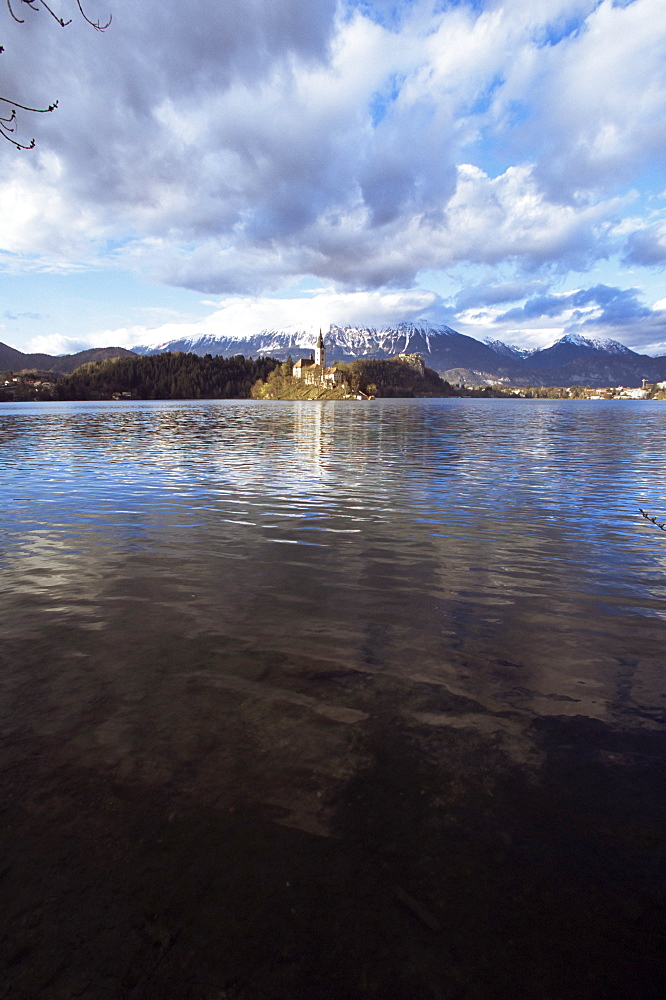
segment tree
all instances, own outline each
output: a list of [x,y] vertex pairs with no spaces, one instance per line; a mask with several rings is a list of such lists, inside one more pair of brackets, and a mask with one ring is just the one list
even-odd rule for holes
[[[4,138],[18,149],[32,149],[35,145],[34,137],[28,144],[22,144],[15,137],[17,110],[40,114],[53,112],[58,106],[58,100],[46,107],[42,108],[31,107],[11,98],[0,96],[0,102],[6,114],[0,114],[0,133]],[[26,7],[35,13],[43,9],[57,22],[60,27],[65,27],[72,22],[72,17],[66,20],[58,15],[44,0],[5,0],[10,15],[18,23],[24,23],[25,19],[19,13],[26,13]],[[111,25],[112,16],[104,23],[94,20],[87,15],[81,0],[74,0],[78,9],[80,16],[97,31],[103,31]],[[0,54],[4,51],[4,47],[0,45]]]

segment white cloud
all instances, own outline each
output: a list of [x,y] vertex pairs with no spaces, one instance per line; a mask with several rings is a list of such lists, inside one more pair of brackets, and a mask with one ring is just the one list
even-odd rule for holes
[[[157,344],[173,340],[221,335],[239,337],[252,336],[266,329],[281,329],[293,327],[303,330],[327,329],[330,324],[390,326],[406,319],[416,319],[438,308],[438,298],[434,293],[419,289],[390,292],[368,291],[353,293],[342,293],[331,290],[320,290],[307,297],[291,298],[265,297],[231,297],[216,304],[207,316],[196,320],[180,320],[102,329],[95,332],[84,346],[121,346],[130,348],[142,344]],[[30,352],[69,353],[84,349],[80,341],[60,336],[34,338],[29,345]]]
[[[87,339],[83,341],[76,338],[72,338],[57,334],[50,334],[32,337],[22,349],[26,353],[42,353],[56,356],[75,353],[88,349],[91,345]],[[110,345],[109,346],[124,346],[119,344]],[[100,346],[108,346],[105,344]]]
[[560,44],[538,48],[523,46],[513,62],[504,86],[498,91],[493,111],[501,128],[510,128],[511,149],[536,161],[537,175],[550,196],[572,201],[583,192],[612,190],[635,179],[646,165],[663,163],[666,132],[663,110],[666,100],[666,78],[663,71],[666,48],[666,26],[662,0],[639,0],[624,6],[605,0],[592,8],[580,28]]
[[[494,94],[493,118],[501,118],[519,75],[523,87],[528,82],[515,65],[537,51],[538,27],[586,5],[554,2],[538,19],[519,6],[500,5],[477,16],[463,6],[428,15],[429,5],[418,4],[398,34],[360,15],[335,21],[333,4],[318,2],[309,42],[307,32],[282,30],[269,44],[265,29],[252,21],[252,12],[265,19],[272,4],[257,1],[239,17],[206,7],[204,24],[192,11],[164,20],[160,6],[150,0],[132,13],[124,11],[101,41],[78,31],[73,41],[80,72],[53,66],[57,52],[51,35],[40,34],[50,62],[66,89],[59,112],[40,122],[50,164],[24,174],[19,193],[23,208],[15,217],[6,247],[48,251],[56,225],[65,236],[61,253],[71,255],[83,231],[94,239],[114,228],[118,237],[167,241],[175,251],[212,240],[261,253],[265,244],[287,249],[291,268],[303,267],[320,252],[326,260],[338,226],[354,232],[360,281],[384,280],[384,268],[374,266],[372,244],[407,236],[417,222],[429,237],[446,210],[456,212],[456,158],[490,121],[487,113],[474,107],[489,91]],[[558,46],[545,53],[538,63],[555,64],[536,81],[544,89],[570,77],[569,58],[563,71],[554,56]],[[517,190],[523,180],[529,182],[521,198],[540,198],[533,168],[517,166],[505,175]],[[553,114],[550,91],[542,96],[549,113],[532,98],[531,129],[545,126]],[[470,241],[455,239],[457,259],[465,260]],[[306,245],[302,261],[288,246],[293,238]],[[397,255],[397,281],[405,274],[404,252]],[[521,253],[518,239],[496,253]],[[424,265],[417,245],[411,271]],[[5,175],[10,199],[18,178]],[[257,65],[255,46],[265,46]],[[242,55],[256,67],[250,74]]]

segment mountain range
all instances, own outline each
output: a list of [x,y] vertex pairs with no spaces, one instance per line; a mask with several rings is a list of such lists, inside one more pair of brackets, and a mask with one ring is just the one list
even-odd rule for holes
[[[569,333],[548,348],[529,351],[510,346],[496,340],[481,341],[459,333],[447,326],[422,323],[403,323],[392,327],[331,326],[325,334],[328,363],[365,358],[390,358],[401,352],[420,354],[427,365],[453,383],[463,382],[469,385],[542,385],[637,386],[643,378],[653,382],[666,380],[666,356],[654,357],[637,353],[616,341],[590,339]],[[64,356],[23,353],[0,343],[0,370],[34,368],[66,373],[87,362],[132,354],[147,355],[178,351],[200,355],[210,354],[229,357],[240,354],[246,357],[303,358],[312,354],[318,331],[290,328],[279,330],[265,330],[255,336],[240,338],[224,335],[210,336],[137,346],[132,351],[122,348],[99,348]]]
[[[392,328],[331,326],[325,335],[328,361],[347,361],[365,357],[388,358],[402,352],[420,354],[426,364],[452,383],[524,385],[565,385],[580,384],[593,386],[639,385],[644,378],[653,382],[666,379],[666,356],[653,357],[636,353],[616,341],[587,339],[578,335],[567,334],[549,348],[527,351],[493,340],[483,342],[459,333],[447,326],[421,323],[402,323]],[[137,354],[149,354],[178,350],[200,354],[269,356],[284,360],[290,355],[294,360],[311,355],[318,331],[289,328],[285,330],[265,330],[255,336],[240,339],[223,335],[181,340],[135,347]]]

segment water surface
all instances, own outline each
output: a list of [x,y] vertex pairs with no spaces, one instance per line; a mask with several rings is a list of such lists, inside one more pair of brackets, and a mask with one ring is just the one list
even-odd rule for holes
[[[109,972],[108,996],[162,996],[167,968],[183,996],[295,996],[515,996],[515,975],[540,996],[608,996],[608,976],[659,980],[654,890],[660,869],[666,640],[666,534],[640,517],[639,508],[666,518],[666,409],[655,403],[452,399],[311,403],[207,402],[0,404],[0,472],[2,592],[0,708],[5,768],[16,830],[37,818],[77,842],[54,899],[80,892],[82,858],[105,836],[124,844],[131,889],[114,900],[135,914],[137,964],[118,983]],[[246,905],[280,924],[300,945],[265,945],[258,961],[226,956],[227,978],[197,951],[187,980],[184,940],[207,905],[232,913]],[[169,916],[148,917],[129,827],[143,807],[152,845],[183,829],[167,852],[171,883],[178,885],[184,856],[202,852],[196,877],[213,884],[217,864],[244,871],[243,887],[209,889],[177,915],[155,887],[149,909]],[[272,857],[269,880],[311,858],[298,907],[290,907],[253,867],[258,856]],[[12,998],[35,989],[43,958],[17,961]],[[338,907],[365,930],[352,961]],[[100,997],[100,968],[81,973],[91,996]],[[367,904],[347,902],[358,879],[366,880]],[[68,962],[48,995],[67,997]],[[41,951],[44,930],[15,948]],[[109,926],[96,915],[96,954]],[[97,881],[108,867],[99,858],[86,877]],[[313,917],[320,884],[327,909]],[[196,816],[209,833],[193,843]],[[322,953],[334,955],[345,952],[322,973]],[[34,885],[32,915],[46,905]],[[402,941],[399,969],[386,964]],[[514,922],[514,937],[508,945],[500,929]],[[210,839],[227,844],[216,861]],[[168,929],[151,939],[144,923]]]

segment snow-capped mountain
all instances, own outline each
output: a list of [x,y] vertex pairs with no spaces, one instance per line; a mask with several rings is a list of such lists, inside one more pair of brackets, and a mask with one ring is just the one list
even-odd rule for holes
[[613,358],[636,359],[642,357],[616,341],[589,339],[576,334],[567,334],[550,347],[532,352],[526,360],[528,366],[537,368],[545,365],[550,368],[553,364],[559,365],[574,361],[594,358],[599,361],[599,356],[609,355]]
[[[498,340],[488,340],[484,343],[445,326],[424,322],[402,323],[392,327],[331,326],[324,334],[329,361],[349,361],[362,357],[388,358],[402,352],[420,354],[427,365],[452,381],[462,381],[473,384],[554,385],[586,384],[592,386],[617,385],[639,385],[643,377],[653,381],[666,379],[666,357],[656,358],[638,354],[616,341],[589,339],[576,334],[567,334],[550,347],[531,351],[509,346]],[[282,360],[308,357],[313,352],[319,330],[293,327],[287,329],[264,330],[254,336],[237,338],[229,334],[177,340],[135,347],[134,352],[145,355],[174,351],[227,356],[241,354],[247,357],[271,356]]]
[[654,358],[634,352],[617,341],[589,339],[576,334],[567,334],[550,347],[533,352],[523,360],[524,375],[535,384],[567,385],[578,384],[595,386],[640,385],[643,378],[653,381],[664,379],[666,375],[666,358]]
[[[511,373],[503,362],[508,361],[511,367],[511,358],[505,358],[494,349],[472,338],[459,333],[445,325],[422,323],[402,323],[392,327],[331,326],[324,331],[328,360],[349,361],[362,357],[389,358],[399,353],[420,353],[429,367],[442,372],[458,368],[486,374],[491,381],[493,373],[501,370],[500,378],[506,380]],[[224,335],[133,347],[137,354],[150,354],[179,350],[199,354],[269,356],[284,360],[290,356],[295,360],[311,355],[319,331],[293,328],[285,330],[264,330],[255,336],[240,339]]]
[[560,339],[557,343],[601,351],[614,354],[625,354],[630,355],[635,354],[628,348],[617,341],[606,339],[586,338],[577,334],[567,334]]
[[[422,350],[429,355],[442,337],[461,335],[443,325],[419,325],[404,323],[391,328],[331,326],[324,331],[329,358],[339,360],[350,360],[360,357],[391,357],[400,352],[415,353]],[[230,355],[242,353],[247,356],[269,356],[284,359],[289,355],[296,360],[301,357],[308,357],[313,350],[319,330],[289,327],[284,329],[266,329],[252,337],[210,336],[194,339],[185,339],[152,345],[144,345],[133,348],[137,354],[150,354],[178,350],[188,351],[198,354]]]

